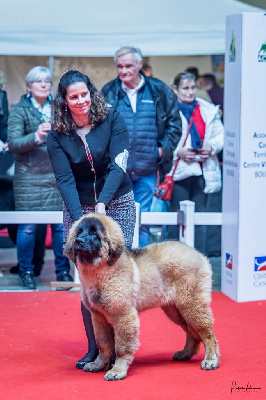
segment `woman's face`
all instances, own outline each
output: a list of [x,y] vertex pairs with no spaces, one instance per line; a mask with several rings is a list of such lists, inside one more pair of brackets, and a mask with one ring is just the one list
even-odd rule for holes
[[186,79],[181,81],[179,87],[175,87],[174,90],[179,102],[187,104],[189,104],[193,102],[195,98],[196,85],[194,80],[192,79]]
[[45,101],[50,94],[52,85],[50,79],[45,75],[41,75],[40,77],[30,84],[27,88],[28,92],[30,92],[33,97],[39,102],[41,102]]
[[69,86],[68,85],[65,101],[69,108],[73,118],[75,121],[75,117],[79,119],[80,118],[86,116],[88,116],[90,109],[91,104],[91,100],[90,93],[87,86],[85,82],[78,82]]

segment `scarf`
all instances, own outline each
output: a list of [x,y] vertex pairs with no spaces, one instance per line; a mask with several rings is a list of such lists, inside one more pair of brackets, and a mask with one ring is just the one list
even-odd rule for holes
[[48,97],[46,102],[43,107],[39,104],[31,94],[27,94],[27,97],[28,99],[31,103],[40,113],[42,117],[42,122],[50,122],[51,118],[51,101],[52,99],[50,95]]
[[[200,136],[194,120],[193,121],[190,129],[191,141],[191,147],[194,149],[198,149],[202,148],[202,140]],[[180,110],[189,123],[191,117],[193,113],[193,112],[197,105],[197,101],[195,99],[192,103],[188,104],[180,103],[181,102],[177,101]]]

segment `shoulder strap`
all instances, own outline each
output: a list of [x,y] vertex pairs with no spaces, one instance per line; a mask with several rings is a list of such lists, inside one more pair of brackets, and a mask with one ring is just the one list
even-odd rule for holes
[[[193,120],[193,117],[195,109],[194,110],[190,118],[189,124],[187,130],[186,137],[182,147],[184,147],[186,143],[189,133]],[[179,162],[180,158],[179,157],[176,161],[172,174],[172,176],[173,176],[175,172]]]

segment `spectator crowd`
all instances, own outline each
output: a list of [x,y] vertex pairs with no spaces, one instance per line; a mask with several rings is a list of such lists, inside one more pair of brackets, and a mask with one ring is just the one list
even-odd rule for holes
[[[140,49],[130,46],[123,46],[113,55],[118,77],[105,84],[100,92],[82,71],[67,71],[60,80],[56,96],[52,99],[52,75],[47,67],[35,66],[25,76],[25,92],[18,103],[9,110],[4,72],[0,71],[0,210],[64,211],[64,224],[51,224],[56,277],[59,282],[72,282],[69,261],[63,253],[63,245],[70,227],[83,213],[96,212],[109,215],[116,220],[120,214],[120,222],[128,248],[131,246],[135,215],[134,202],[140,203],[140,212],[151,211],[155,201],[154,193],[157,182],[162,182],[165,176],[173,174],[174,184],[172,199],[164,206],[167,211],[178,211],[180,200],[193,200],[197,211],[221,211],[222,165],[222,153],[224,136],[223,119],[223,88],[218,85],[215,75],[211,73],[199,74],[197,67],[190,67],[174,77],[171,87],[155,77],[152,65],[144,64]],[[23,287],[27,289],[36,289],[35,277],[41,273],[45,248],[46,225],[26,224],[7,226],[11,238],[16,245],[18,264],[11,269],[10,273],[18,273]],[[220,237],[219,228],[200,227],[196,227],[195,248],[208,255],[220,255]],[[152,242],[150,227],[142,224],[139,229],[139,246],[142,247]],[[164,238],[171,240],[179,240],[177,227],[167,227]],[[80,368],[98,352],[95,347],[76,367]],[[89,319],[82,304],[84,322]]]

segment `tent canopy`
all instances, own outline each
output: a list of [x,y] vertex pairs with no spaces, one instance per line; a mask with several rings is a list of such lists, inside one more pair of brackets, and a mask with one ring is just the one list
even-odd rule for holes
[[247,5],[236,0],[192,0],[186,2],[182,0],[127,0],[102,0],[98,2],[94,0],[80,0],[76,2],[64,0],[47,0],[41,4],[35,0],[12,0],[3,2],[1,6],[0,43],[0,55],[25,55],[105,57],[113,56],[116,49],[123,45],[132,45],[141,48],[144,56],[220,54],[225,52],[225,38],[226,16],[232,14],[238,14],[244,12],[262,12],[261,9]]

